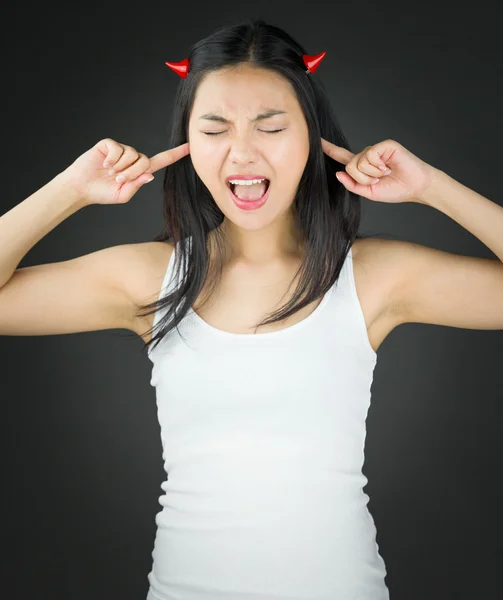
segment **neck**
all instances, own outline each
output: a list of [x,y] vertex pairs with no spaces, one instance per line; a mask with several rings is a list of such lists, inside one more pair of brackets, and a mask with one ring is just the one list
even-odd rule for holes
[[295,229],[293,218],[289,216],[280,226],[276,223],[256,231],[244,230],[225,218],[220,228],[225,237],[228,248],[228,262],[234,264],[240,264],[244,266],[257,267],[267,266],[295,258],[301,258],[304,250],[303,236]]

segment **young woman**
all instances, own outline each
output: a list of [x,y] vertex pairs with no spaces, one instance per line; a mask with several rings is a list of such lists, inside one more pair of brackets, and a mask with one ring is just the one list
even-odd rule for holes
[[[142,337],[152,363],[167,480],[163,482],[148,600],[213,599],[383,600],[389,598],[384,561],[379,553],[363,475],[365,424],[378,348],[393,328],[409,321],[475,329],[503,329],[503,209],[422,160],[394,140],[385,140],[354,155],[339,126],[320,81],[313,75],[325,54],[311,56],[285,32],[258,20],[219,30],[194,46],[187,60],[167,64],[182,76],[174,110],[170,149],[150,158],[128,145],[104,138],[51,181],[0,218],[0,335],[45,335],[119,328],[129,329]],[[125,203],[160,169],[164,169],[165,230],[154,241],[112,247],[60,263],[15,268],[29,250],[64,219],[87,205]],[[418,202],[442,211],[483,241],[499,259],[494,260],[455,255],[408,242],[358,237],[360,197],[384,203]]]

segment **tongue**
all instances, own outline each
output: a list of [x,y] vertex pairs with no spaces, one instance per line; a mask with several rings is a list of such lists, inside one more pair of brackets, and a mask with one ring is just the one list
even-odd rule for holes
[[243,200],[256,200],[260,198],[265,194],[266,188],[266,182],[259,183],[250,185],[235,185],[233,193],[239,198]]

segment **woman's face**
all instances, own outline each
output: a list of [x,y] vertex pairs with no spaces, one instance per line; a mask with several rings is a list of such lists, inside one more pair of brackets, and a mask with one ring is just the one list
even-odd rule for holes
[[[210,192],[225,217],[243,229],[250,230],[260,229],[289,212],[308,158],[309,144],[307,124],[296,97],[287,80],[272,72],[244,65],[231,69],[224,69],[210,74],[199,84],[189,122],[189,134],[190,156],[196,172]],[[259,174],[270,180],[269,200],[257,210],[242,210],[235,205],[230,196],[226,181],[227,177],[235,174]],[[257,116],[271,110],[284,113],[253,121]],[[228,121],[210,119],[211,114]],[[276,133],[267,133],[276,130],[283,130]]]

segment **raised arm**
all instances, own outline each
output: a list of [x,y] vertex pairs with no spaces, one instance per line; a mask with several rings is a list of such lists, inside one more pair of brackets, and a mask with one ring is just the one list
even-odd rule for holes
[[152,179],[152,172],[188,155],[188,143],[161,153],[150,159],[129,146],[122,145],[107,138],[82,155],[63,172],[0,218],[0,335],[47,335],[117,328],[126,328],[138,332],[137,314],[138,304],[148,300],[146,292],[151,289],[144,277],[153,270],[149,267],[150,257],[159,256],[158,243],[152,242],[114,246],[66,261],[18,268],[20,261],[37,242],[66,218],[89,204],[118,204],[128,202],[143,184]]

